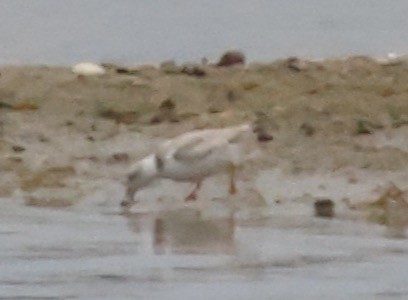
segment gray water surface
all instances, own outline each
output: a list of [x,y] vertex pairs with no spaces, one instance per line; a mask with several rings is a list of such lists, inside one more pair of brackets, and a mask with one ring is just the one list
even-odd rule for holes
[[285,208],[273,208],[270,215],[250,220],[240,219],[232,216],[216,217],[204,217],[198,212],[187,208],[169,211],[119,213],[116,201],[106,202],[102,205],[81,205],[63,209],[27,207],[15,200],[1,199],[0,204],[0,299],[227,299],[406,299],[408,295],[407,281],[408,273],[407,239],[390,239],[385,237],[381,226],[355,221],[319,219],[307,214],[296,214]]
[[227,1],[215,2],[206,0],[144,1],[122,0],[117,1],[99,0],[38,0],[34,1],[16,0],[1,0],[0,5],[0,42],[0,64],[20,63],[71,64],[83,61],[106,61],[126,63],[159,62],[168,59],[175,59],[179,61],[198,60],[205,56],[215,61],[224,50],[236,48],[243,50],[251,60],[268,60],[295,55],[317,58],[360,54],[382,56],[389,52],[404,53],[408,52],[408,2],[403,0],[388,1],[374,0],[353,0],[337,1],[315,0],[281,0]]

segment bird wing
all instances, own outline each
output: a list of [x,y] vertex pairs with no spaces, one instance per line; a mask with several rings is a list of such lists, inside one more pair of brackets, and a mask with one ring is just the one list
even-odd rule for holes
[[240,126],[230,128],[226,128],[222,131],[224,131],[224,134],[223,135],[225,140],[229,143],[234,144],[239,142],[244,134],[248,132],[251,132],[251,128],[250,126],[245,124]]
[[214,129],[192,132],[179,137],[178,139],[174,140],[174,145],[176,149],[173,155],[175,159],[180,161],[197,160],[203,159],[209,155],[217,151],[224,151],[228,144],[234,144],[238,142],[243,133],[249,129],[245,126],[240,126],[238,127],[219,129]]
[[189,140],[184,141],[184,143],[178,146],[176,150],[174,151],[173,156],[175,160],[182,161],[200,160],[203,159],[209,155],[215,150],[214,145],[210,145],[208,140],[201,136],[193,137]]

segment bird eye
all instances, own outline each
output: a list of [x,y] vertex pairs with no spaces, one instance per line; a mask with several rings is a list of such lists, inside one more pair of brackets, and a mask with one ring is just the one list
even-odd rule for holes
[[139,173],[138,171],[135,171],[131,173],[128,175],[128,181],[132,181],[136,179],[137,178]]

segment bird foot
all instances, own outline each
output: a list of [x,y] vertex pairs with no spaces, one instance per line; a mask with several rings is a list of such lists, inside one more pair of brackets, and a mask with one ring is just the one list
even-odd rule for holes
[[229,190],[229,194],[231,195],[235,195],[237,192],[237,190],[235,186],[231,186]]
[[120,203],[121,207],[125,208],[129,208],[135,204],[136,202],[137,201],[126,199],[124,200]]
[[196,201],[197,199],[197,195],[194,193],[190,194],[185,198],[186,203],[187,202],[192,201]]

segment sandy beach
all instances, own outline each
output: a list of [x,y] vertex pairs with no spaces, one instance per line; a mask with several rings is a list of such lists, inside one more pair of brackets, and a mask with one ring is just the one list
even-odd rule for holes
[[[133,68],[110,66],[106,75],[98,76],[78,76],[68,68],[42,66],[2,67],[0,84],[1,118],[1,163],[3,171],[17,176],[14,188],[20,187],[25,177],[54,168],[70,177],[94,171],[101,175],[98,168],[113,169],[101,177],[118,179],[130,164],[152,150],[158,141],[195,129],[216,128],[258,120],[275,139],[270,143],[262,145],[264,154],[257,165],[256,170],[278,168],[289,174],[316,172],[329,172],[349,168],[370,171],[404,171],[408,168],[407,137],[408,109],[406,98],[406,64],[402,62],[395,64],[382,64],[365,56],[315,62],[292,59],[263,64],[238,65],[223,68],[208,65],[180,66],[165,62],[161,68],[151,65],[137,66]],[[1,190],[8,197],[13,190],[7,182]],[[202,75],[189,74],[189,68],[202,70]]]

